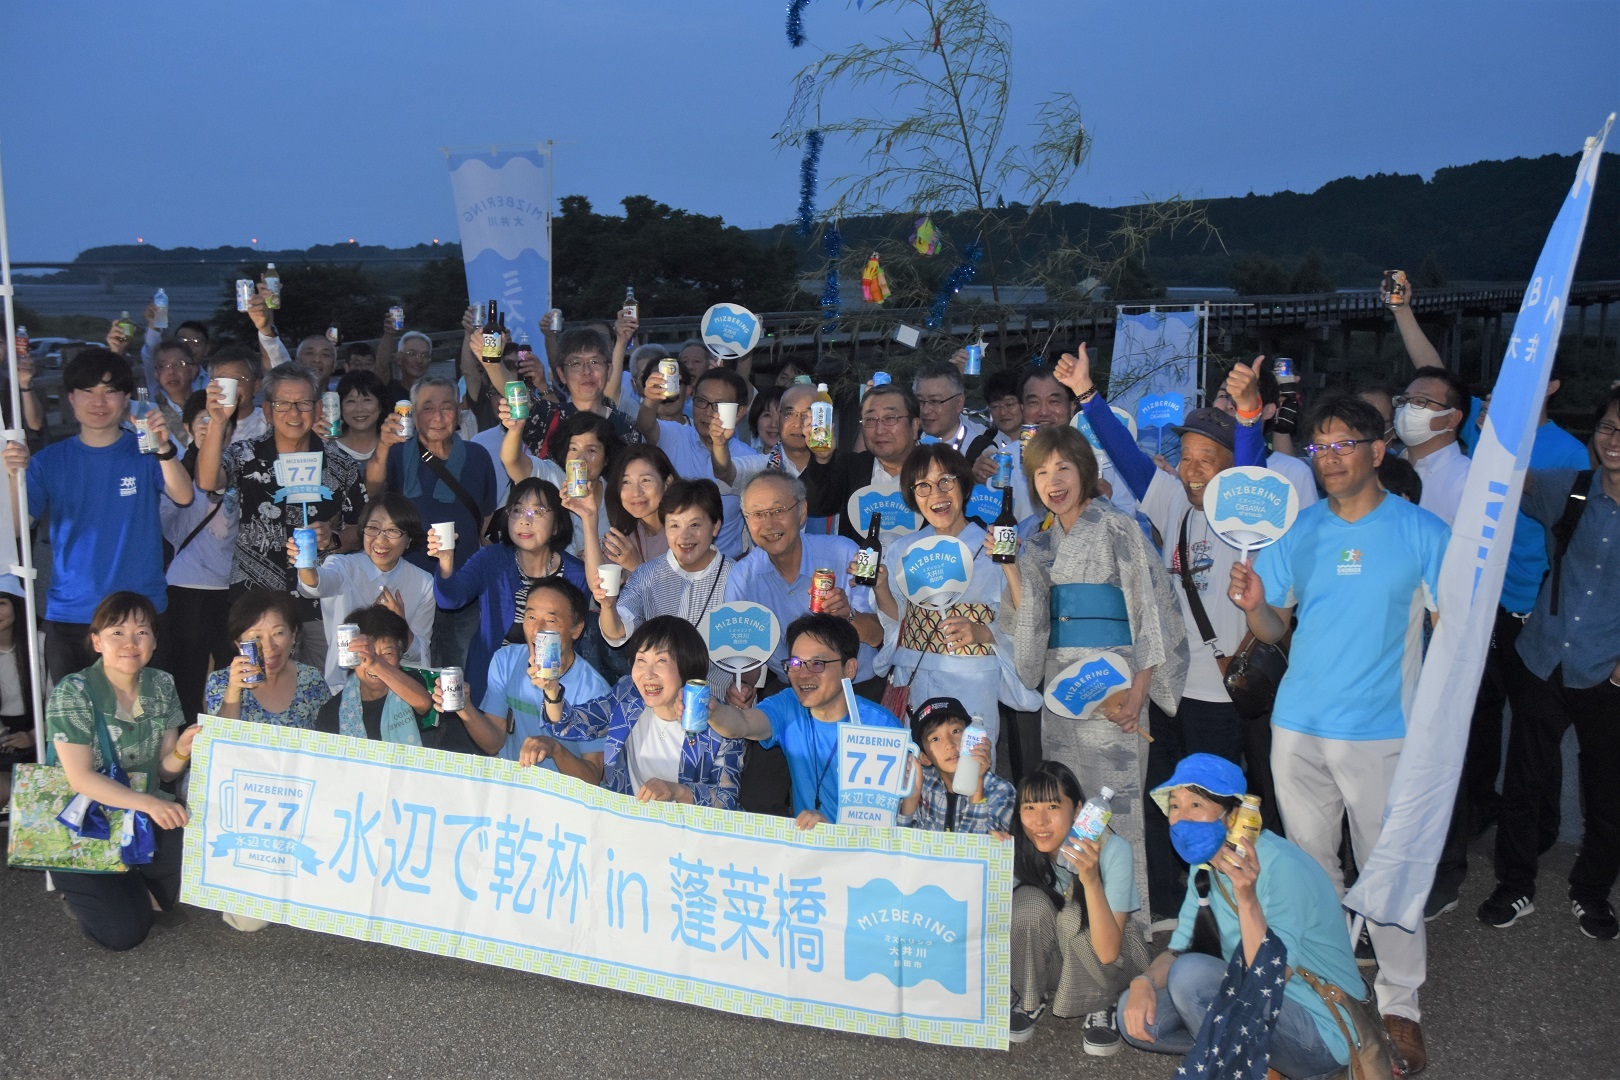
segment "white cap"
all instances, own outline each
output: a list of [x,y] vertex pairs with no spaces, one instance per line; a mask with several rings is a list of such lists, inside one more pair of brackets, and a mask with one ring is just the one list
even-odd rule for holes
[[824,392],[828,390],[827,384],[823,382],[817,384],[817,390],[820,392]]
[[1101,789],[1101,795],[1104,800],[1112,800],[1115,796],[1115,791],[1111,788],[1104,785]]

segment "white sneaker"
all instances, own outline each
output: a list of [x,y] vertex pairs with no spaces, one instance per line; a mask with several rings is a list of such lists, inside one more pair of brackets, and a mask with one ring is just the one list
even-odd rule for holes
[[227,925],[240,932],[251,933],[261,931],[270,925],[269,921],[262,920],[227,912],[222,914],[222,919]]

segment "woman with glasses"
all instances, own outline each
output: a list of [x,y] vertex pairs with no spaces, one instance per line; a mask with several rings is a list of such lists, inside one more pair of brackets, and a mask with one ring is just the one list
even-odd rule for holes
[[[560,574],[582,591],[585,587],[584,565],[566,550],[573,536],[573,518],[563,509],[559,493],[551,482],[532,477],[513,485],[492,531],[501,539],[483,548],[457,570],[453,563],[454,548],[440,546],[438,535],[428,532],[426,553],[438,563],[434,584],[436,600],[441,608],[470,607],[479,614],[476,630],[467,649],[464,666],[470,701],[483,701],[491,658],[503,644],[524,642],[523,623],[528,593],[535,581]],[[445,718],[439,748],[467,753],[478,752],[458,718]]]
[[676,477],[675,469],[663,451],[656,446],[641,444],[629,448],[614,461],[606,483],[607,515],[610,527],[602,540],[603,553],[607,561],[619,564],[627,577],[645,562],[663,555],[668,551],[660,505],[666,488]]
[[[910,700],[921,703],[935,697],[954,697],[986,726],[993,755],[999,729],[999,701],[1004,671],[1016,685],[1016,669],[1006,622],[997,618],[1005,580],[990,556],[984,527],[965,517],[965,502],[974,485],[968,460],[946,443],[938,442],[913,448],[901,470],[901,492],[907,506],[922,516],[926,525],[887,547],[874,594],[884,629],[884,643],[873,664],[875,673],[888,675],[891,687],[910,687]],[[904,592],[906,559],[916,547],[938,536],[954,537],[965,543],[973,559],[966,587],[945,607],[910,603]],[[1008,704],[1024,711],[1039,709],[1038,695],[1027,692]]]
[[349,371],[339,378],[336,389],[340,401],[341,433],[332,443],[359,463],[370,462],[378,449],[381,423],[385,413],[392,413],[394,402],[388,400],[386,388],[374,373],[364,370]]
[[[320,599],[328,647],[324,673],[333,694],[342,692],[350,673],[339,666],[335,631],[350,612],[380,604],[407,621],[413,642],[405,658],[425,666],[430,653],[430,641],[437,609],[431,575],[404,559],[406,552],[423,544],[427,536],[414,502],[390,491],[367,505],[360,518],[361,551],[330,556],[317,568],[297,570],[300,596]],[[288,559],[296,560],[296,545],[288,543]]]

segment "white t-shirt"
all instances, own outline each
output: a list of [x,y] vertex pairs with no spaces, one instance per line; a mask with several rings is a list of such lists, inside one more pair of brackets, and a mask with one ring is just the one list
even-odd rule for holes
[[1266,462],[1266,467],[1283,475],[1293,484],[1299,494],[1299,506],[1301,511],[1319,500],[1314,471],[1309,463],[1298,457],[1273,451],[1269,453]]
[[1412,449],[1408,449],[1408,458],[1422,482],[1420,506],[1439,517],[1449,526],[1453,524],[1470,467],[1470,459],[1463,455],[1455,442],[1420,458],[1414,456]]
[[1218,644],[1225,656],[1232,656],[1246,632],[1246,616],[1229,598],[1230,570],[1241,554],[1210,531],[1205,513],[1193,509],[1179,477],[1157,469],[1140,506],[1162,538],[1163,559],[1181,603],[1190,653],[1190,662],[1184,695],[1199,701],[1230,701],[1211,647],[1204,641],[1182,587],[1178,549],[1181,521],[1187,516],[1188,546],[1193,581]]
[[658,718],[651,708],[644,708],[631,733],[626,748],[631,790],[639,792],[648,780],[656,778],[672,784],[678,783],[681,754],[686,735],[680,720],[668,721]]

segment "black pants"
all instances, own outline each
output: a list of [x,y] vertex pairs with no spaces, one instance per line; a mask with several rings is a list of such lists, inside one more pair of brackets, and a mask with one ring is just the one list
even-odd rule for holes
[[1579,744],[1579,775],[1584,831],[1580,852],[1570,875],[1570,895],[1591,905],[1606,900],[1620,870],[1620,806],[1610,792],[1620,768],[1620,690],[1603,679],[1593,688],[1571,689],[1564,686],[1561,666],[1545,681],[1529,671],[1515,651],[1510,654],[1507,684],[1513,712],[1496,842],[1496,878],[1501,885],[1533,897],[1543,833],[1540,818],[1550,785],[1556,792],[1561,741],[1566,730],[1573,724]]
[[1003,704],[999,704],[1001,725],[1002,746],[997,749],[996,760],[999,766],[997,772],[1016,786],[1027,775],[1042,761],[1041,711],[1027,712],[1014,710]]
[[[1147,791],[1151,791],[1172,776],[1176,763],[1190,753],[1212,753],[1240,765],[1242,759],[1244,725],[1232,703],[1182,698],[1176,717],[1168,715],[1154,702],[1149,705],[1151,730],[1154,741],[1148,746]],[[1168,819],[1152,798],[1145,798],[1143,807],[1144,836],[1152,913],[1168,917],[1178,912],[1185,893],[1183,878],[1187,867],[1170,844]]]
[[163,629],[159,637],[168,642],[171,659],[170,669],[185,719],[188,724],[204,709],[204,687],[207,675],[212,670],[228,667],[236,651],[225,630],[231,600],[227,591],[170,586],[169,607],[163,618]]
[[135,948],[145,940],[154,922],[153,899],[167,912],[177,901],[182,869],[183,830],[165,830],[154,826],[156,841],[155,859],[148,865],[133,867],[123,874],[86,874],[55,871],[51,879],[64,896],[85,934],[98,944],[112,951],[124,951]]

